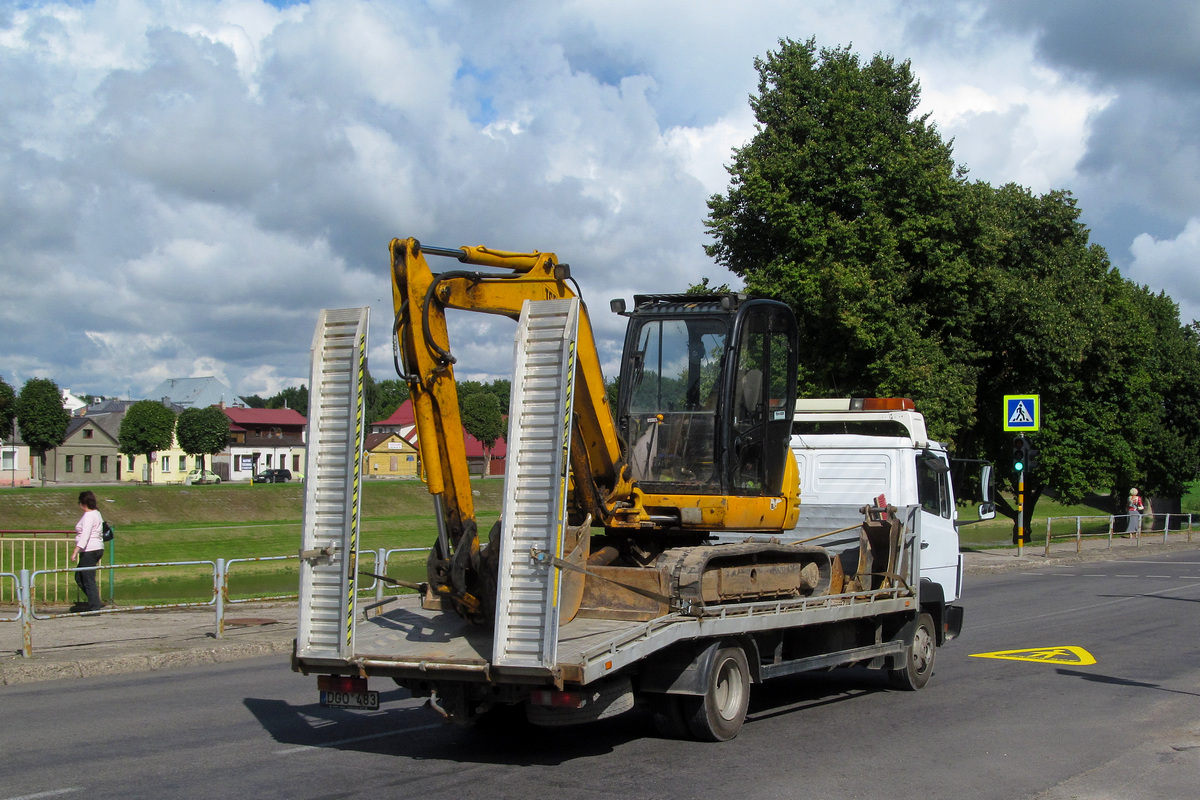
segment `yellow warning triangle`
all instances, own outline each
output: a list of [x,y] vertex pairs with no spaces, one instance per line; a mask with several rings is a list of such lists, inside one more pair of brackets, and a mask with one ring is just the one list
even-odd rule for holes
[[971,654],[971,657],[987,658],[1057,664],[1067,664],[1079,666],[1091,665],[1097,663],[1095,658],[1083,648],[1074,646],[1061,646],[1031,649],[1010,650],[987,653]]

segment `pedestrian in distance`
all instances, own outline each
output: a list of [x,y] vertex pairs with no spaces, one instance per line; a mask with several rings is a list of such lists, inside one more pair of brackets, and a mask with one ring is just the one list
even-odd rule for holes
[[[79,493],[78,504],[83,513],[76,525],[75,545],[70,560],[79,563],[74,575],[77,584],[86,596],[86,610],[96,611],[104,607],[100,599],[96,571],[86,568],[99,566],[103,553],[103,519],[97,508],[97,500],[91,489]],[[85,609],[81,602],[72,607],[73,611]]]
[[1128,518],[1126,534],[1128,538],[1133,538],[1141,531],[1141,519],[1144,508],[1143,500],[1137,488],[1132,488],[1128,497],[1126,505]]

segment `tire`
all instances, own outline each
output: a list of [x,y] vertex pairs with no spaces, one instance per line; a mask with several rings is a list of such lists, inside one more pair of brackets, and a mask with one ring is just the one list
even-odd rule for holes
[[703,741],[726,741],[735,737],[744,723],[748,707],[751,677],[746,654],[740,646],[730,645],[719,649],[714,658],[709,672],[705,679],[706,692],[703,696],[680,696],[683,713],[692,736]]
[[688,738],[690,733],[687,720],[684,715],[680,696],[667,694],[649,694],[648,701],[655,728],[662,737],[673,739],[683,739]]
[[933,672],[937,646],[933,620],[929,614],[922,613],[918,618],[912,641],[905,650],[903,667],[889,671],[890,682],[896,688],[908,691],[915,691],[924,687],[928,682]]

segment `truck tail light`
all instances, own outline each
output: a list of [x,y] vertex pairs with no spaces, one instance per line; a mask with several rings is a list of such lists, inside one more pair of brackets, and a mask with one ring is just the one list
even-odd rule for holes
[[530,704],[558,708],[567,708],[576,709],[581,708],[587,703],[587,699],[583,693],[576,692],[545,690],[536,690],[531,693]]
[[337,675],[318,675],[318,690],[328,692],[362,693],[368,691],[367,679],[358,677]]

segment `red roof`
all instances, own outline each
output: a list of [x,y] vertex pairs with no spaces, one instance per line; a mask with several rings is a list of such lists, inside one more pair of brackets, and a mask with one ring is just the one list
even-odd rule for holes
[[306,418],[296,410],[288,408],[280,409],[267,409],[232,407],[226,407],[222,410],[230,419],[233,424],[241,426],[305,426],[307,422]]
[[391,416],[386,419],[371,423],[374,425],[385,426],[401,426],[415,424],[415,416],[411,397],[402,403]]

